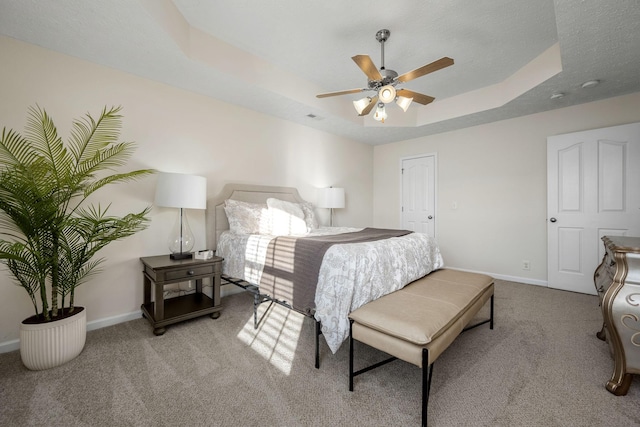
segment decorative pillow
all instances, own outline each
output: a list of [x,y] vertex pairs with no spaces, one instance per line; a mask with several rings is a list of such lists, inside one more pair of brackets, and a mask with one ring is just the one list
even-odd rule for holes
[[236,234],[271,234],[271,212],[266,204],[261,204],[245,202],[231,199],[226,199],[224,209],[228,219],[230,227],[230,231]]
[[318,228],[319,226],[318,222],[316,218],[313,206],[310,202],[304,202],[300,204],[305,216],[305,221],[307,228],[307,232]]
[[272,235],[303,235],[308,233],[307,226],[305,220],[305,214],[300,204],[294,203],[273,198],[267,198],[267,205],[271,213],[272,223]]

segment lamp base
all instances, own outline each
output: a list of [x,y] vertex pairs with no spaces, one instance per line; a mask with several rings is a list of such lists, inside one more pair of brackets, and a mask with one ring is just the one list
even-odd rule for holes
[[174,253],[170,254],[170,259],[175,260],[179,260],[192,259],[193,257],[192,253],[188,252],[182,253],[184,252],[179,252],[181,253]]

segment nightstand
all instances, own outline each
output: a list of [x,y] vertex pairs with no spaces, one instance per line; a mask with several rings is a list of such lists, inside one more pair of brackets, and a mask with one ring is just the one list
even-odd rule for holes
[[[196,259],[172,260],[167,254],[162,256],[142,257],[144,285],[144,302],[141,307],[143,316],[147,318],[151,324],[155,335],[162,335],[165,331],[165,326],[208,314],[214,319],[220,316],[221,307],[220,298],[221,272],[223,258],[215,256],[207,260]],[[194,280],[196,286],[195,293],[180,296],[164,300],[164,286],[169,284],[182,282]],[[212,285],[212,299],[202,292],[202,278],[208,278]]]

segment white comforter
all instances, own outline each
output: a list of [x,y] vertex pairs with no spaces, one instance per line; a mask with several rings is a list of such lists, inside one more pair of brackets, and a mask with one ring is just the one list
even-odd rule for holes
[[[402,288],[409,283],[443,266],[443,261],[438,247],[434,240],[424,233],[412,233],[404,236],[370,242],[332,245],[325,254],[319,273],[315,299],[315,319],[321,322],[323,335],[332,352],[336,352],[349,333],[349,325],[348,314],[359,307],[386,294]],[[276,236],[258,235],[240,235],[224,232],[219,239],[216,254],[224,258],[223,273],[227,275],[245,280],[253,284],[259,284],[268,244]],[[359,228],[337,227],[322,227],[311,232],[308,236],[314,236],[359,231]]]

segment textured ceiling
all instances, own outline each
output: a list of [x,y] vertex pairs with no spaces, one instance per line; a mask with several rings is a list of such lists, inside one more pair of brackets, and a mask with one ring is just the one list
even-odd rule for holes
[[[297,0],[250,1],[246,0],[58,0],[54,1],[0,0],[0,34],[192,91],[369,144],[382,144],[640,91],[640,0],[454,0],[444,1],[404,0],[387,1],[369,0],[305,2]],[[387,108],[389,117],[384,125],[357,115],[350,102],[368,93],[319,99],[314,96],[319,93],[366,87],[367,78],[350,58],[357,54],[368,54],[379,68],[382,54],[374,34],[384,27],[392,32],[385,46],[385,67],[401,74],[448,55],[456,64],[406,83],[405,88],[436,97],[436,101],[424,107],[414,102],[406,113],[392,103]],[[586,89],[580,88],[583,82],[598,78],[602,84]],[[563,99],[549,99],[553,92],[565,92]]]

